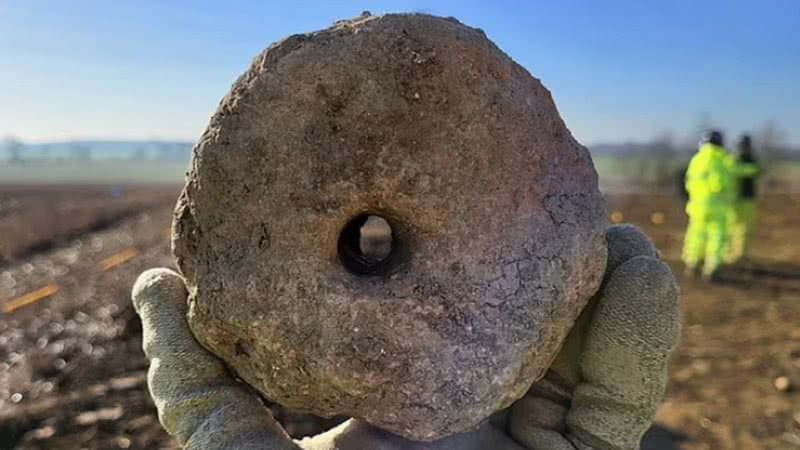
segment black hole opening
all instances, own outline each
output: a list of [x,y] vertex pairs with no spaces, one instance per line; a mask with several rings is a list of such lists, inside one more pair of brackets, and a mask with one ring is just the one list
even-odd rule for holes
[[347,270],[356,275],[386,275],[394,266],[396,261],[398,242],[390,223],[384,218],[378,215],[364,214],[350,221],[341,231],[338,241],[338,253],[340,261]]

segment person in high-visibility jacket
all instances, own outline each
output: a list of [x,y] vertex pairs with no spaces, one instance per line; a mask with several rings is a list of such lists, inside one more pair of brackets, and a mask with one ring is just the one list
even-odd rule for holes
[[748,256],[749,241],[751,240],[752,232],[757,219],[756,192],[756,178],[760,170],[754,155],[750,136],[745,134],[741,138],[738,145],[738,156],[734,161],[734,172],[737,184],[737,194],[734,205],[729,215],[729,223],[728,227],[729,235],[725,255],[725,262],[729,264],[737,263]]
[[685,238],[682,258],[688,272],[694,273],[702,261],[702,274],[705,279],[712,279],[723,262],[723,255],[726,245],[728,220],[736,195],[736,179],[734,173],[733,159],[724,147],[722,132],[711,131],[704,134],[700,147],[691,160],[686,173],[686,187],[689,197],[686,207],[689,220]]

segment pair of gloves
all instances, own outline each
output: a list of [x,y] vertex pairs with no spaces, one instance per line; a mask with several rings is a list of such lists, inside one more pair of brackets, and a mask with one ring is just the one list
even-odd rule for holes
[[251,388],[235,380],[221,361],[202,348],[194,339],[186,322],[187,294],[182,277],[168,269],[151,269],[140,275],[132,291],[133,303],[143,323],[143,348],[150,362],[148,385],[164,428],[187,450],[582,450],[637,450],[642,436],[651,424],[666,388],[668,358],[680,336],[678,289],[668,266],[660,260],[650,240],[634,227],[624,225],[607,229],[608,259],[603,285],[581,314],[544,378],[536,382],[525,396],[510,407],[486,419],[477,429],[431,442],[415,442],[384,431],[358,419],[350,419],[339,426],[313,437],[292,441]]

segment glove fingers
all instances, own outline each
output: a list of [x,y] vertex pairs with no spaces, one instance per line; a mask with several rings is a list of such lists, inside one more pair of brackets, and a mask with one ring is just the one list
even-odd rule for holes
[[549,429],[561,432],[566,431],[565,422],[565,418],[568,411],[568,407],[558,402],[545,398],[532,395],[527,395],[512,405],[508,420],[508,429],[510,434],[516,438],[518,433],[523,433],[524,428],[536,427]]
[[562,434],[566,431],[565,418],[568,411],[567,406],[555,401],[529,394],[516,402],[512,407],[509,415],[508,432],[514,440],[530,450],[576,450]]
[[139,276],[132,289],[132,297],[134,308],[142,321],[145,338],[143,343],[146,355],[150,358],[151,354],[160,355],[165,351],[169,354],[195,351],[199,345],[192,339],[186,339],[191,336],[185,317],[188,309],[187,302],[187,293],[182,278],[172,270],[161,268],[145,271]]
[[512,437],[521,444],[528,450],[577,450],[577,448],[566,438],[560,433],[551,429],[529,426],[520,428],[518,433],[512,433]]
[[608,251],[606,271],[604,279],[608,279],[618,267],[630,259],[639,256],[648,256],[654,258],[658,258],[658,252],[650,239],[635,226],[627,224],[610,226],[606,232],[606,238]]
[[186,449],[238,448],[257,449],[289,449],[296,448],[268,411],[248,388],[233,379],[222,362],[203,349],[194,339],[186,321],[187,295],[182,278],[176,273],[167,269],[152,269],[141,274],[132,290],[133,304],[142,321],[143,331],[143,349],[150,362],[148,385],[157,408],[162,425]]
[[575,389],[573,405],[567,417],[567,425],[571,434],[584,444],[600,449],[637,448],[642,435],[650,425],[663,396],[666,384],[668,358],[680,336],[680,316],[678,306],[678,289],[669,267],[657,259],[647,256],[635,256],[617,267],[607,281],[597,300],[596,309],[586,337],[581,363],[582,381]]
[[221,361],[211,355],[196,342],[186,322],[187,302],[187,295],[182,278],[176,273],[168,269],[151,269],[141,274],[134,285],[132,295],[134,306],[142,321],[143,329],[143,347],[145,354],[151,361],[150,376],[160,376],[165,369],[171,373],[164,373],[163,383],[158,383],[153,395],[157,397],[162,389],[171,389],[189,381],[192,385],[218,383],[222,380],[229,380],[230,376]]

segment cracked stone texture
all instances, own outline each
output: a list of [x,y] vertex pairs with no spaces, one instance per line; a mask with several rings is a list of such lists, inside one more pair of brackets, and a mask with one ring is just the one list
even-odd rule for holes
[[[391,15],[343,21],[324,31],[289,37],[261,53],[224,99],[196,147],[186,185],[176,207],[173,249],[191,293],[188,321],[199,342],[222,359],[243,380],[266,397],[292,409],[323,415],[356,416],[394,433],[416,440],[431,440],[465,430],[524,395],[532,382],[542,376],[582,308],[599,287],[606,261],[604,209],[590,155],[570,134],[544,86],[490,42],[483,32],[453,20],[424,15]],[[376,275],[354,275],[339,262],[337,239],[348,221],[367,212],[385,217],[393,228],[393,252]]]

